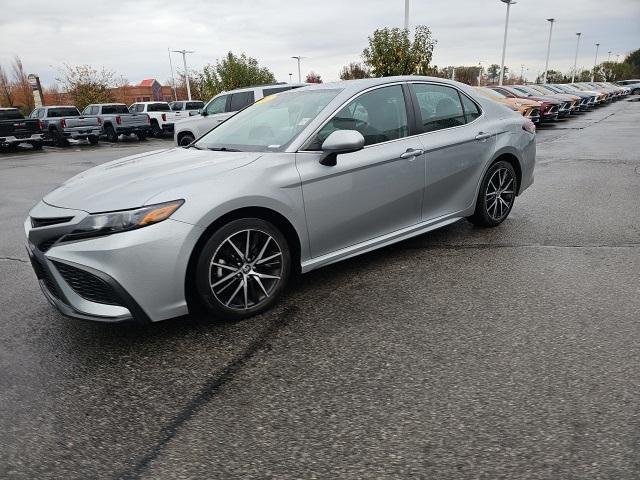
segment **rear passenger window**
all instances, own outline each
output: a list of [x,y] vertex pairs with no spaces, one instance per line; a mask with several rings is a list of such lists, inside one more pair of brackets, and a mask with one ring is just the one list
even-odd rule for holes
[[460,94],[462,99],[462,103],[466,120],[467,123],[471,123],[481,115],[481,111],[475,102],[474,102],[464,94]]
[[233,112],[238,111],[254,103],[254,95],[253,91],[248,91],[246,92],[241,92],[235,93],[231,95],[231,102],[229,110]]
[[411,84],[416,94],[422,119],[424,132],[434,131],[463,125],[466,123],[464,111],[457,90],[453,88],[440,85],[422,84]]

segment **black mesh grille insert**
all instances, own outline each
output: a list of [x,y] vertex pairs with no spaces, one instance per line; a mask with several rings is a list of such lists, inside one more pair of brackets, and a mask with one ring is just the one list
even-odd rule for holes
[[37,259],[30,255],[32,266],[36,274],[37,278],[43,281],[47,289],[54,297],[59,298],[58,290],[54,281],[51,277],[47,270],[42,267]]
[[53,262],[58,271],[69,285],[78,295],[87,300],[98,303],[123,306],[117,294],[109,284],[97,276],[86,271],[60,262]]
[[38,247],[42,252],[44,252],[48,251],[51,247],[60,237],[54,237],[40,243]]
[[39,218],[31,217],[31,223],[33,228],[37,228],[54,225],[71,221],[74,217],[65,217]]

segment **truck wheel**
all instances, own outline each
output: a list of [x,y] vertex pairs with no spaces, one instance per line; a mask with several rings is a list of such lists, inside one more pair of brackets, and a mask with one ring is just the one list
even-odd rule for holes
[[158,123],[155,119],[151,123],[151,133],[155,138],[159,138],[161,137],[163,132]]
[[51,133],[52,138],[55,145],[59,147],[63,147],[68,146],[68,141],[57,129],[53,129]]
[[117,133],[112,125],[106,125],[105,130],[106,136],[108,141],[114,143],[118,141],[118,135]]
[[98,144],[98,140],[99,140],[97,136],[90,136],[89,135],[88,140],[91,145],[95,145]]
[[140,132],[136,133],[137,137],[138,137],[139,141],[143,141],[147,139],[147,133],[145,132]]
[[34,151],[35,150],[41,150],[43,147],[43,142],[41,141],[36,141],[31,144]]
[[179,146],[187,146],[195,140],[193,136],[190,134],[185,134],[180,137],[180,139],[178,143]]

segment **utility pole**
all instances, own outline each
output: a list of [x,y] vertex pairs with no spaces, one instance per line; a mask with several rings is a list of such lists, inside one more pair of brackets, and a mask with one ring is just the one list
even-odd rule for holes
[[177,96],[175,82],[174,74],[170,52],[170,48],[168,47],[167,49],[169,58],[171,74],[172,85],[174,100],[177,101]]
[[548,45],[546,60],[545,69],[543,79],[543,84],[546,84],[547,82],[548,67],[550,54],[551,42],[553,26],[553,24],[555,20],[554,18],[550,18],[546,20],[550,23],[550,27]]
[[594,82],[595,78],[595,74],[597,63],[598,52],[600,44],[601,43],[596,43],[596,49],[594,62],[594,66],[592,71],[591,82]]
[[522,82],[524,83],[524,73],[525,65],[523,64],[521,64],[521,77],[520,77]]
[[507,5],[506,17],[504,34],[501,65],[500,72],[499,86],[503,86],[504,69],[504,65],[506,52],[507,36],[509,20],[510,6],[518,2],[511,0],[499,0]]
[[292,75],[294,74],[290,73],[288,74],[289,76],[289,83],[292,83]]
[[482,85],[481,84],[482,72],[483,72],[482,61],[479,61],[478,65],[479,65],[478,77],[477,82],[478,86]]
[[574,83],[576,74],[577,66],[577,62],[579,47],[581,32],[577,32],[579,33],[576,33],[577,38],[577,42],[573,68],[572,77],[571,83]]
[[194,51],[189,51],[182,49],[184,50],[174,50],[173,52],[177,53],[181,53],[183,57],[184,70],[185,74],[185,80],[187,89],[188,101],[192,100],[191,94],[189,77],[188,72],[186,60],[186,54],[194,53]]
[[405,29],[409,29],[409,4],[410,0],[405,0],[405,8],[404,23],[404,27]]
[[301,60],[306,57],[300,56],[293,56],[290,58],[295,59],[296,59],[298,64],[298,75],[299,83],[301,83]]
[[608,51],[608,60],[606,61],[610,62],[611,58],[612,51]]

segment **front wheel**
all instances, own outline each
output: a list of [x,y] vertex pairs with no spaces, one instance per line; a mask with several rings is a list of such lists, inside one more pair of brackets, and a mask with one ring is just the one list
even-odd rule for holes
[[508,216],[513,206],[518,186],[515,171],[512,165],[505,161],[498,161],[492,165],[486,173],[481,184],[474,214],[467,219],[475,225],[489,227],[494,227],[502,223]]
[[287,284],[291,270],[291,256],[288,244],[283,234],[269,222],[255,218],[246,218],[230,222],[214,233],[207,242],[199,256],[196,269],[196,285],[198,296],[202,304],[214,317],[224,320],[231,321],[243,319],[265,311],[275,303]]
[[180,139],[177,145],[184,147],[188,146],[190,144],[195,140],[193,136],[189,134],[185,134],[180,137]]

